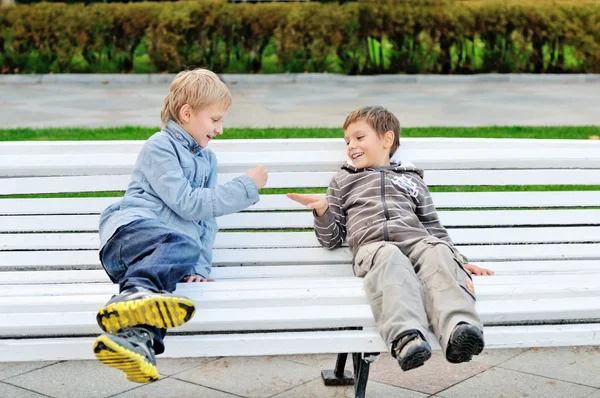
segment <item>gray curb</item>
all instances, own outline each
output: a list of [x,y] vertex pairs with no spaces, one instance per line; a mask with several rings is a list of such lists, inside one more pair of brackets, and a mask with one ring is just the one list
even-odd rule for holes
[[[351,76],[336,74],[305,73],[297,74],[220,74],[221,79],[228,84],[279,84],[302,83],[403,83],[430,84],[461,84],[484,83],[573,83],[600,82],[600,74],[490,74],[468,75],[389,75]],[[176,74],[28,74],[21,75],[0,75],[0,84],[162,84],[169,84]]]

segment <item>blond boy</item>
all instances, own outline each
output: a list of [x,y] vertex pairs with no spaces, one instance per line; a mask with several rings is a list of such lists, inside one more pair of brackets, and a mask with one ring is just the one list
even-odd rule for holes
[[267,182],[267,173],[261,165],[222,185],[217,185],[217,162],[215,154],[207,146],[212,139],[223,133],[223,121],[231,103],[231,93],[213,72],[201,68],[180,73],[171,84],[161,112],[163,129],[149,138],[141,150],[133,170],[128,188],[123,199],[102,211],[100,222],[100,260],[113,283],[119,283],[120,293],[114,296],[97,314],[97,322],[104,332],[94,343],[94,352],[97,358],[106,365],[122,370],[130,381],[145,382],[158,380],[155,356],[163,352],[166,329],[178,326],[190,320],[195,312],[194,302],[187,298],[172,294],[179,282],[209,282],[212,260],[212,247],[217,231],[216,217],[237,212],[259,201],[258,191]]
[[466,362],[483,350],[484,345],[482,324],[474,306],[475,302],[474,289],[469,273],[488,274],[493,272],[469,264],[464,256],[459,253],[439,219],[426,184],[423,180],[423,171],[409,162],[391,163],[390,159],[399,146],[400,126],[398,119],[383,107],[364,107],[349,114],[343,126],[348,156],[352,163],[346,163],[330,183],[326,198],[313,195],[288,194],[289,197],[313,209],[315,233],[322,246],[331,249],[340,246],[346,239],[353,253],[353,268],[356,275],[364,278],[364,285],[380,333],[403,370],[409,370],[423,365],[431,356],[431,348],[426,339],[429,328],[434,332],[448,361],[454,363]]

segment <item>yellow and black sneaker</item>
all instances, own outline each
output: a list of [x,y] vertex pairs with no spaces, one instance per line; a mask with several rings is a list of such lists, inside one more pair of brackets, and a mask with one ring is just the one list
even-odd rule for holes
[[195,306],[193,301],[185,297],[173,295],[167,292],[156,293],[144,288],[137,287],[125,291],[112,297],[104,307],[97,314],[97,321],[102,330],[114,334],[120,330],[138,325],[148,325],[163,329],[177,327],[189,321],[195,313]]
[[96,340],[94,344],[94,353],[97,359],[106,365],[123,371],[129,381],[141,383],[145,383],[158,380],[159,376],[156,365],[156,361],[154,351],[152,347],[153,337],[148,331],[142,328],[129,328],[115,335],[109,334],[100,335]]
[[481,329],[473,325],[461,321],[452,331],[446,351],[446,358],[451,363],[459,363],[471,361],[473,356],[481,353],[484,347],[484,342],[483,333]]

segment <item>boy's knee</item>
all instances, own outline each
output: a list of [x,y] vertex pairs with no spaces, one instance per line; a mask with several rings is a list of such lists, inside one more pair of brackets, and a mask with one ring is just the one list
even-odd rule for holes
[[385,261],[389,263],[399,264],[399,265],[407,267],[412,268],[412,265],[410,261],[402,252],[398,247],[392,244],[386,244],[380,247],[375,256],[375,261]]

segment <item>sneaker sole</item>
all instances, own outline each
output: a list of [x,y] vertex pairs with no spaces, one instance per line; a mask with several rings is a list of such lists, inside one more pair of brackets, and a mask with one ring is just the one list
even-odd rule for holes
[[470,362],[473,355],[478,355],[483,351],[484,345],[483,336],[479,331],[472,328],[465,328],[460,332],[453,336],[447,350],[447,354],[446,357],[449,362],[454,363]]
[[158,380],[159,376],[156,366],[150,363],[141,355],[125,348],[113,341],[107,335],[103,335],[98,337],[94,344],[94,354],[99,361],[106,365],[123,371],[129,381],[140,383],[146,383]]
[[102,308],[97,315],[97,321],[103,331],[115,334],[120,330],[142,324],[157,327],[162,329],[166,329],[180,326],[189,321],[195,313],[195,306],[193,301],[189,299],[181,297],[165,297],[157,296],[143,299],[114,303]]
[[411,354],[405,358],[400,366],[403,371],[406,371],[417,368],[424,365],[425,362],[430,359],[431,355],[431,351],[424,347],[415,352]]

